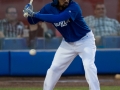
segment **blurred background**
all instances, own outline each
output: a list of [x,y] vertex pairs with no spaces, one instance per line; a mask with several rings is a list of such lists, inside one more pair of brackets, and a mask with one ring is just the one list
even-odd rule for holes
[[[30,25],[27,21],[27,19],[23,17],[23,11],[22,13],[24,6],[30,1],[28,0],[0,0],[0,8],[1,6],[0,13],[0,49],[3,50],[17,50],[24,49],[22,50],[34,48],[37,49],[57,49],[62,39],[62,37],[60,33],[49,23],[41,22],[35,25]],[[104,48],[120,48],[119,37],[120,27],[119,23],[120,19],[120,1],[118,0],[74,0],[77,1],[82,9],[83,16],[84,16],[86,21],[88,25],[94,33],[95,35],[97,48],[103,49]],[[52,2],[49,0],[35,0],[33,3],[34,11],[38,11],[47,3]],[[104,6],[102,7],[98,5],[96,8],[97,4],[103,4]],[[101,19],[102,16],[106,16],[108,18],[102,19]],[[97,10],[97,8],[102,8],[105,10]],[[100,18],[95,18],[98,16]],[[93,18],[91,17],[92,15],[93,17]],[[8,44],[9,42],[9,46]]]
[[[44,22],[39,22],[38,24],[32,25],[29,24],[26,18],[23,17],[23,12],[24,6],[30,1],[28,0],[0,0],[0,76],[45,76],[48,68],[49,68],[53,59],[55,52],[59,46],[61,42],[62,38],[61,34],[56,30],[52,24]],[[82,12],[85,20],[87,24],[93,32],[95,36],[97,49],[96,55],[96,59],[95,63],[98,69],[98,75],[103,79],[99,81],[105,84],[110,81],[110,82],[112,85],[116,83],[116,81],[114,81],[114,75],[120,75],[120,21],[120,0],[74,0],[77,1],[81,8],[82,8]],[[71,76],[71,75],[75,76],[79,76],[83,75],[84,77],[84,71],[81,59],[77,56],[73,62],[69,67],[64,73],[63,76]],[[52,0],[34,0],[33,3],[34,11],[38,11],[47,3],[52,2]],[[30,49],[36,49],[38,53],[34,56],[30,56],[28,52],[29,52]],[[107,75],[107,80],[108,81],[103,82],[103,81],[106,77],[103,77]],[[118,86],[120,83],[117,83]]]

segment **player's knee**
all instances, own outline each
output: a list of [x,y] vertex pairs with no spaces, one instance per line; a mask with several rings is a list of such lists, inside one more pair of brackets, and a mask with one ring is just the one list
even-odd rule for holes
[[55,71],[53,72],[62,71],[64,66],[62,66],[58,64],[53,64],[50,68],[50,70]]
[[89,69],[95,68],[95,67],[94,63],[84,63],[84,69],[88,70]]

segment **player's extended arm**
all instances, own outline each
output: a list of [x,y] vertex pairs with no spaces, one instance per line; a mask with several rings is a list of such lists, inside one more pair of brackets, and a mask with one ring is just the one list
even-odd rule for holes
[[61,13],[56,15],[52,14],[44,14],[36,13],[32,16],[34,17],[47,22],[54,23],[58,23],[58,22],[67,20],[71,17],[69,13],[71,12],[69,12],[65,11]]
[[[40,22],[39,21],[45,21],[50,23],[57,23],[61,21],[64,21],[67,20],[71,17],[70,15],[71,12],[68,11],[65,11],[61,13],[56,15],[53,14],[42,14],[40,12],[33,12],[31,9],[26,9],[25,11],[29,14],[28,21],[30,22],[31,20],[34,21],[34,23]],[[37,20],[37,19],[39,19]],[[31,17],[31,18],[30,18]],[[33,22],[32,23],[33,23]]]
[[[53,14],[42,14],[40,12],[33,12],[33,10],[29,8],[26,8],[24,10],[25,12],[28,13],[28,15],[29,17],[28,17],[28,21],[30,22],[31,21],[32,22],[31,24],[34,23],[34,24],[40,21],[41,19],[42,21],[50,22],[50,23],[57,23],[61,21],[65,21],[65,20],[68,20],[71,16],[70,15],[71,12],[68,11],[65,11],[61,13],[56,15]],[[32,21],[34,21],[33,23]],[[35,19],[33,20],[33,19]],[[31,17],[31,18],[30,17]],[[37,20],[38,19],[38,20]]]

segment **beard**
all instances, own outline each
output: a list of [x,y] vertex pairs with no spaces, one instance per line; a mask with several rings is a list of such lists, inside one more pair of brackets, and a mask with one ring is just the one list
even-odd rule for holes
[[69,3],[67,2],[63,3],[65,4],[59,6],[61,9],[62,7],[62,10],[66,9],[68,7]]
[[65,8],[70,4],[67,2],[65,2],[63,5],[64,9]]

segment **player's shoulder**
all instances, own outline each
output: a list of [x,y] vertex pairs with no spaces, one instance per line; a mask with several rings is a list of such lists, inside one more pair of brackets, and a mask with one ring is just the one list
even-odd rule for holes
[[75,1],[71,1],[70,6],[73,7],[77,7],[77,8],[81,6],[76,2]]
[[76,9],[80,9],[80,6],[77,2],[73,1],[72,1],[69,6],[69,8]]
[[53,3],[49,3],[45,5],[44,8],[51,8],[53,6],[51,4]]
[[40,13],[45,14],[46,14],[51,11],[52,6],[51,3],[49,3],[45,5],[40,11]]

